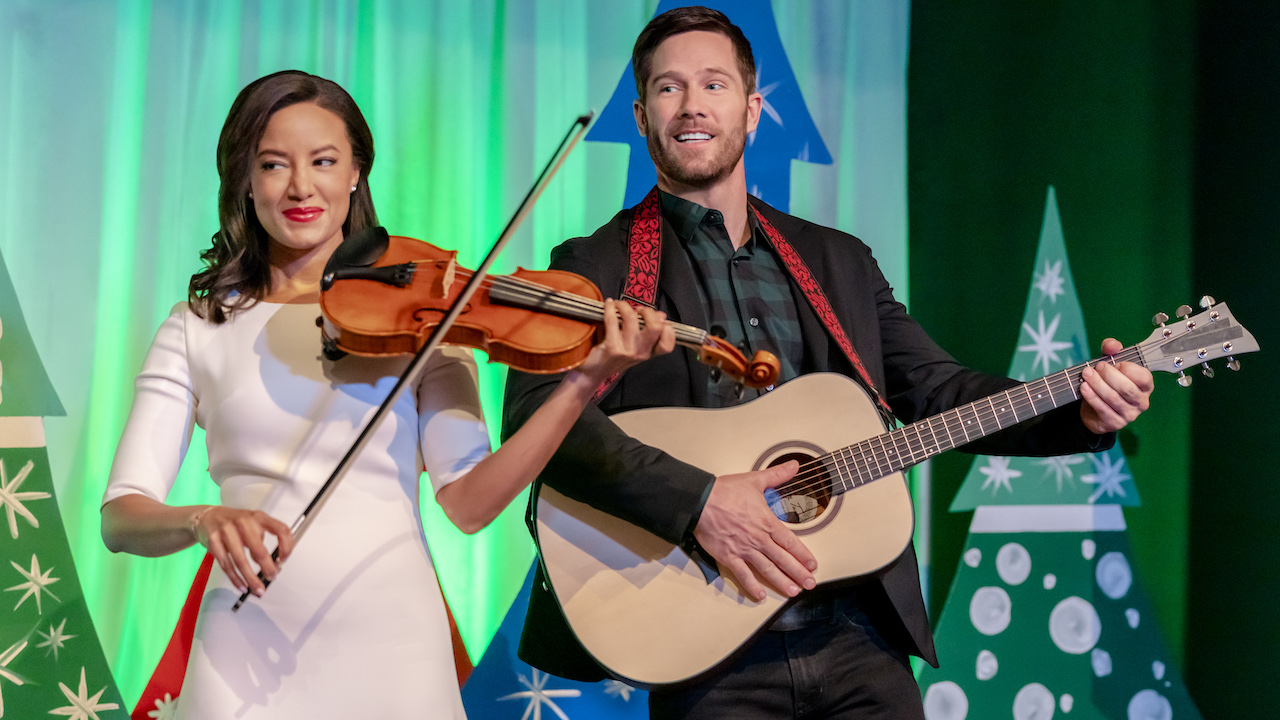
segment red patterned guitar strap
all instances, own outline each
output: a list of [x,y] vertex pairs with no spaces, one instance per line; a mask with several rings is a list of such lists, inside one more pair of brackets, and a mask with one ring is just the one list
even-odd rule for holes
[[766,218],[751,207],[751,211],[765,231],[791,277],[797,284],[829,334],[838,344],[855,369],[862,383],[889,420],[893,418],[891,410],[876,388],[843,328],[839,323],[830,302],[807,266],[785,238]]
[[622,297],[633,306],[644,305],[652,308],[656,306],[657,285],[660,267],[661,233],[662,218],[660,208],[660,194],[656,185],[634,211],[630,228],[628,248],[629,256],[628,274]]
[[[628,236],[628,252],[629,258],[628,273],[622,296],[633,307],[643,306],[656,307],[657,286],[660,267],[662,217],[660,209],[660,194],[656,185],[634,210]],[[593,397],[593,402],[599,402],[614,386],[620,376],[615,374],[599,387]]]

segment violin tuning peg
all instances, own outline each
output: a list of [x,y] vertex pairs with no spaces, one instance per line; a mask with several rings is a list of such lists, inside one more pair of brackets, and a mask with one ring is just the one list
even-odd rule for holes
[[1214,369],[1210,366],[1208,362],[1202,362],[1202,374],[1209,379],[1213,378],[1215,373]]
[[720,381],[722,373],[719,367],[711,367],[710,370],[710,378],[713,383],[717,383]]
[[1157,326],[1162,326],[1168,321],[1169,317],[1166,313],[1159,312],[1152,318],[1153,325]]
[[1192,384],[1193,378],[1180,371],[1179,376],[1177,380],[1178,384],[1183,387],[1188,387]]
[[1189,305],[1184,304],[1179,307],[1176,312],[1176,316],[1180,318],[1184,318],[1188,317],[1191,313],[1191,309]]
[[1233,371],[1239,371],[1240,367],[1240,362],[1233,357],[1228,357],[1227,367]]
[[1211,296],[1207,295],[1203,295],[1199,302],[1199,306],[1203,309],[1207,309],[1216,303],[1215,299]]
[[745,386],[741,383],[737,383],[734,388],[735,394],[736,399],[740,400],[744,397]]

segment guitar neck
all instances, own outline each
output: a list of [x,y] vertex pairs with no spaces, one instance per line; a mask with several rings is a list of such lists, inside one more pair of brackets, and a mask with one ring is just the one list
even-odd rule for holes
[[837,494],[911,467],[945,451],[958,447],[1079,400],[1083,369],[1097,363],[1126,361],[1147,366],[1138,346],[1130,346],[1114,355],[1074,366],[1034,381],[1028,382],[833,452],[824,458],[826,467],[833,469],[832,492]]

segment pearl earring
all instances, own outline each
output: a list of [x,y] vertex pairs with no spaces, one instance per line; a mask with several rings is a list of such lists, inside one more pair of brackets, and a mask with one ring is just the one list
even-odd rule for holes
[[251,190],[248,194],[248,198],[252,199],[253,198],[253,194]]
[[351,191],[352,193],[356,192],[357,188],[356,184],[351,187]]

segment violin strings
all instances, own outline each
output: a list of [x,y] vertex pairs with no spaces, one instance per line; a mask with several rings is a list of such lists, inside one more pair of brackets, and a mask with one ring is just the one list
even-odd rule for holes
[[[511,301],[552,310],[580,320],[595,322],[601,319],[604,307],[603,302],[566,292],[553,289],[525,279],[499,276],[491,278],[487,281],[491,292],[495,287],[505,291],[504,299]],[[672,323],[677,339],[683,343],[699,346],[705,342],[706,332],[700,329],[678,323]]]

